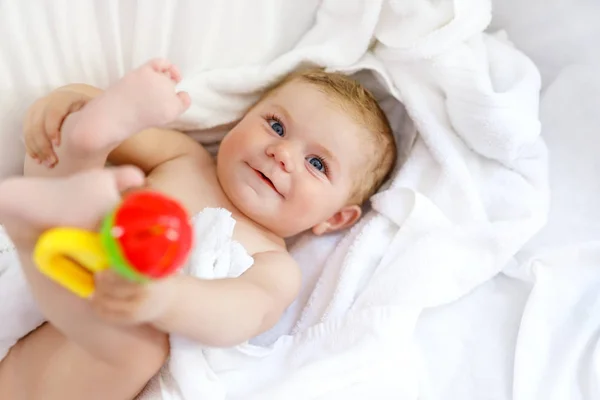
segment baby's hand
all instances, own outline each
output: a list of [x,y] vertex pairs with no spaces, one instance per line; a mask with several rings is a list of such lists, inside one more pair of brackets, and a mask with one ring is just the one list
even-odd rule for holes
[[60,131],[63,121],[69,114],[79,110],[92,98],[79,92],[63,89],[58,89],[33,103],[28,110],[24,122],[24,128],[23,132],[26,149],[27,154],[37,162],[51,168],[59,161],[53,147],[60,145]]
[[152,322],[161,317],[174,298],[173,278],[167,278],[145,284],[136,283],[123,278],[111,270],[108,270],[95,275],[95,291],[90,300],[93,308],[99,317],[109,322],[120,324],[138,324]]

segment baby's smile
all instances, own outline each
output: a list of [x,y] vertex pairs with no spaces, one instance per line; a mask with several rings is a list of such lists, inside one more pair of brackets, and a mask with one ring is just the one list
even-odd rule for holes
[[271,180],[263,173],[262,172],[255,169],[256,172],[263,181],[268,185],[278,194],[283,197],[283,196],[277,189]]

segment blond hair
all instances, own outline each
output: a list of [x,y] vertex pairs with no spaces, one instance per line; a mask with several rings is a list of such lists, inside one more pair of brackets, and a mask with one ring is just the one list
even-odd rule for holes
[[314,85],[335,101],[369,132],[373,151],[368,166],[362,175],[362,179],[358,179],[349,200],[349,204],[362,204],[374,194],[388,177],[395,164],[397,152],[393,133],[387,118],[372,94],[357,81],[346,75],[335,72],[326,72],[321,69],[307,69],[293,72],[267,89],[262,98],[266,97],[284,85],[293,81],[301,81]]

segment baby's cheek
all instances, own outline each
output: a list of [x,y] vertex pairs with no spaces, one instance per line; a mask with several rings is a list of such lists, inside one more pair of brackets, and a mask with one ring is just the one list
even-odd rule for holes
[[302,214],[316,217],[316,219],[320,219],[330,215],[338,209],[337,205],[339,202],[337,194],[332,191],[321,188],[318,188],[307,191],[306,195],[300,205]]

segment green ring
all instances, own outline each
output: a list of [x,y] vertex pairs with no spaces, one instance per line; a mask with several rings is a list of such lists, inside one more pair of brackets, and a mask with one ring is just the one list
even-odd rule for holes
[[140,283],[147,282],[149,279],[143,275],[139,274],[129,263],[122,253],[121,247],[111,232],[114,226],[116,211],[114,211],[106,216],[103,221],[100,232],[101,242],[107,255],[110,266],[113,270],[123,277],[129,280]]

